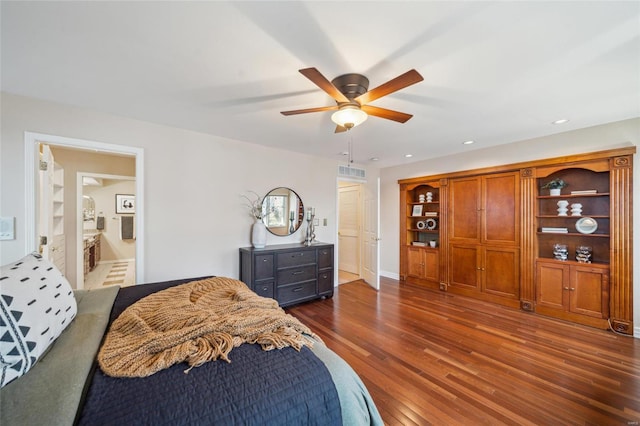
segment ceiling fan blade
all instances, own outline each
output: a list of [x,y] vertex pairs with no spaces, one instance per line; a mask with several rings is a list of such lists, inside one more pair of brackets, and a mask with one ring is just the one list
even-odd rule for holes
[[291,115],[292,115],[308,113],[317,112],[330,111],[339,109],[338,105],[334,105],[336,106],[331,106],[319,107],[304,109],[287,111],[283,111],[280,113],[286,116]]
[[382,97],[419,82],[423,80],[423,77],[414,69],[413,69],[405,73],[355,98],[354,100],[363,105]]
[[362,105],[361,110],[365,112],[369,115],[391,120],[402,123],[404,123],[414,116],[413,115],[400,112],[392,110],[382,108],[369,105]]
[[334,133],[338,133],[345,132],[348,130],[347,128],[339,125],[337,125],[335,130]]
[[349,102],[349,99],[341,92],[328,80],[315,68],[311,67],[313,68],[309,68],[298,70],[302,74],[324,91],[332,97],[335,101],[342,103]]

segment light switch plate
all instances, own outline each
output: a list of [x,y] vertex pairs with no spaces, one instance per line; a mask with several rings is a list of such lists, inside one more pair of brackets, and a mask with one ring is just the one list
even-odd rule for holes
[[15,240],[15,217],[0,217],[0,240]]

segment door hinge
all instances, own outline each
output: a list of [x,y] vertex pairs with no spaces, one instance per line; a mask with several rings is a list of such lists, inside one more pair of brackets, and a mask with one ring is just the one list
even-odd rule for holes
[[48,163],[45,161],[40,159],[39,166],[40,171],[47,171],[48,169]]
[[47,237],[48,236],[40,236],[40,245],[47,245],[48,240]]

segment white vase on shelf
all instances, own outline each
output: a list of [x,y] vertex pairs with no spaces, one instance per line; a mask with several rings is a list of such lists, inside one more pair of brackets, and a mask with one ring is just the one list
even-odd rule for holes
[[267,230],[265,225],[261,219],[256,219],[252,227],[252,244],[254,248],[263,248],[266,246]]
[[551,188],[550,191],[550,196],[560,196],[561,194],[561,188]]
[[567,216],[568,209],[567,207],[569,203],[565,200],[561,200],[557,202],[558,207],[557,212],[558,210],[558,216]]

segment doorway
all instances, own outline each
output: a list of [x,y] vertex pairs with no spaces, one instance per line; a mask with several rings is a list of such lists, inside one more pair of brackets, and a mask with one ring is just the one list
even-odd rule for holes
[[360,269],[361,261],[361,226],[362,222],[361,211],[361,199],[362,189],[360,183],[345,181],[338,181],[338,245],[339,249],[338,258],[338,279],[340,284],[360,279],[361,275]]
[[365,181],[361,180],[337,179],[337,230],[338,284],[361,279],[376,290],[380,288],[379,258],[380,226],[379,220],[380,216],[380,178],[376,176]]
[[[41,145],[47,145],[56,149],[65,149],[90,152],[96,155],[116,155],[132,157],[135,164],[135,178],[136,212],[134,222],[136,233],[135,256],[135,283],[144,282],[144,223],[142,219],[144,215],[144,168],[143,150],[139,148],[49,135],[25,132],[25,188],[27,192],[25,213],[26,219],[26,247],[29,252],[38,250],[40,240],[39,235],[39,218],[40,204],[38,199],[39,193],[39,179],[38,175],[40,150]],[[77,245],[78,238],[82,238],[82,232],[78,233],[78,227],[83,225],[77,223],[77,213],[75,196],[76,186],[76,173],[71,173],[66,182],[72,197],[67,209],[69,224],[65,229],[68,239],[66,244],[69,254],[69,263],[73,263],[71,270],[67,266],[67,277],[74,288],[82,288],[83,282],[78,279],[76,255],[78,250]]]

